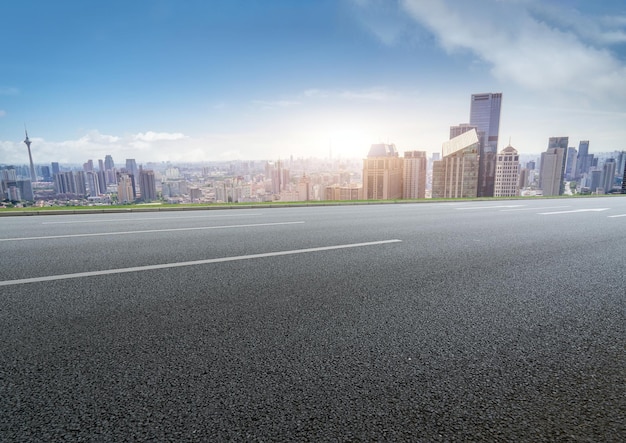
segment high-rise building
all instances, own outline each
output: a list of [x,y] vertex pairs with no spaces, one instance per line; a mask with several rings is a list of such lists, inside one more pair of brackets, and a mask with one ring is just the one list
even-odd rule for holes
[[402,198],[402,158],[399,158],[397,150],[394,144],[373,144],[370,148],[367,158],[363,160],[363,198],[367,200],[389,200]]
[[602,187],[605,193],[609,193],[612,191],[615,179],[616,167],[616,162],[614,158],[609,158],[604,162],[602,170],[602,183],[601,187]]
[[479,179],[477,195],[480,197],[490,197],[494,195],[495,173],[495,168],[498,145],[500,116],[501,112],[502,93],[483,93],[479,94],[472,94],[471,98],[470,119],[469,124],[476,127],[477,134],[480,140],[479,157],[480,162],[478,175]]
[[53,175],[55,190],[57,194],[66,194],[78,196],[85,196],[87,193],[87,185],[84,171],[67,171],[57,173]]
[[133,177],[138,177],[138,168],[135,159],[126,159],[126,172],[133,175]]
[[139,180],[141,199],[142,201],[147,202],[153,201],[157,199],[156,183],[155,178],[154,171],[150,170],[145,170],[141,169],[139,175]]
[[566,155],[568,144],[568,137],[550,137],[547,151],[541,154],[541,162],[540,169],[539,186],[542,190],[544,196],[549,196],[562,195],[564,191],[564,178]]
[[589,140],[584,140],[579,142],[579,147],[577,155],[575,173],[574,175],[575,179],[579,179],[582,175],[588,173],[592,165],[594,155],[589,154]]
[[115,167],[115,165],[111,155],[106,155],[104,160],[105,170],[113,170]]
[[519,181],[519,158],[518,151],[510,145],[509,145],[498,154],[497,158],[494,191],[494,197],[510,197],[518,195]]
[[574,147],[568,147],[567,152],[565,171],[565,178],[569,180],[575,179],[576,173],[577,151]]
[[100,195],[100,186],[98,172],[91,170],[85,172],[85,179],[87,191],[87,195],[94,197]]
[[407,151],[404,153],[403,166],[403,193],[402,198],[407,199],[424,199],[426,191],[427,163],[428,163],[426,153],[425,151]]
[[476,130],[472,129],[444,143],[442,147],[442,160],[433,161],[432,198],[469,198],[477,196],[478,182],[480,141]]
[[119,203],[130,203],[134,201],[136,197],[134,182],[132,175],[125,173],[119,173],[117,179],[117,190],[118,194],[117,198]]
[[[473,129],[479,131],[479,128],[477,126],[466,123],[463,123],[458,125],[450,127],[450,132],[449,139],[452,139],[460,135]],[[480,135],[479,133],[479,137],[480,139]]]
[[91,172],[94,171],[93,160],[89,159],[86,163],[83,164],[83,171],[87,172]]
[[622,173],[622,183],[621,192],[622,194],[626,194],[626,164]]

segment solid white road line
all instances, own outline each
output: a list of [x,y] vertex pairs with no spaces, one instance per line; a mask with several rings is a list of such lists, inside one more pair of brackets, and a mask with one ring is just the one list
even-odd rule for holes
[[609,218],[615,218],[622,217],[626,217],[626,214],[621,214],[617,215],[613,215],[607,217]]
[[548,215],[565,214],[572,213],[593,212],[599,212],[608,210],[611,208],[599,208],[595,209],[581,209],[565,211],[548,212],[542,213],[537,213],[540,215]]
[[8,286],[39,282],[43,282],[97,276],[154,270],[190,266],[201,265],[234,261],[290,255],[334,250],[387,244],[401,242],[400,239],[388,240],[320,247],[293,250],[237,256],[182,262],[142,266],[125,268],[57,275],[2,281],[0,281],[0,286]]
[[531,207],[512,209],[503,209],[499,211],[501,212],[522,211],[534,210],[543,209],[541,210],[550,209],[557,209],[571,207],[569,206],[555,206],[553,207],[545,207],[541,208],[535,207]]
[[160,229],[153,230],[131,231],[107,232],[79,234],[74,234],[51,236],[30,237],[16,238],[1,238],[0,242],[33,240],[56,239],[63,238],[86,237],[100,236],[123,235],[134,234],[172,232],[185,231],[238,228],[257,227],[274,226],[283,225],[302,224],[306,222],[302,221],[294,221],[292,222],[285,222],[269,223],[255,224],[233,225],[198,227],[182,228]]
[[206,216],[192,216],[176,217],[172,215],[171,217],[156,217],[134,218],[112,219],[87,220],[73,221],[42,222],[43,225],[66,224],[97,223],[105,223],[135,221],[158,220],[163,220],[167,221],[171,220],[190,219],[203,219],[225,217],[247,216],[254,215],[258,215],[260,214],[244,213],[239,213],[235,214],[210,215]]

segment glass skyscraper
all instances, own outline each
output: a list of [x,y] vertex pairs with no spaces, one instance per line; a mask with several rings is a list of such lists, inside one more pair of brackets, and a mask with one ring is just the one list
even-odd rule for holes
[[470,119],[470,125],[475,126],[480,137],[479,169],[478,178],[479,180],[477,193],[479,197],[491,197],[494,195],[495,173],[496,160],[497,156],[500,118],[502,97],[502,93],[484,93],[480,94],[472,94],[471,98]]

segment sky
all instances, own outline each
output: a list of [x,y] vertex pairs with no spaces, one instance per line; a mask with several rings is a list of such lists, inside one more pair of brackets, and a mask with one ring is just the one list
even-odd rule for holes
[[545,150],[550,136],[569,136],[571,146],[577,147],[580,140],[590,140],[590,153],[626,149],[626,1],[544,0],[137,0],[22,0],[2,3],[0,11],[0,164],[27,164],[28,158],[23,139],[26,125],[35,163],[81,163],[110,154],[120,165],[128,157],[141,162],[178,162],[323,157],[364,158],[373,143],[394,143],[400,152],[416,149],[439,153],[452,125],[468,122],[471,93],[503,92],[499,150],[511,143],[520,153],[537,154]]

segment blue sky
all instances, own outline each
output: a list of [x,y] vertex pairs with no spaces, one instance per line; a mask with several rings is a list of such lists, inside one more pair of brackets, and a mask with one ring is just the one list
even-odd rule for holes
[[55,161],[79,163],[111,154],[118,163],[131,157],[141,161],[188,161],[327,156],[364,157],[371,143],[393,142],[400,151],[418,149],[439,153],[451,125],[468,122],[471,93],[503,92],[500,149],[509,142],[523,153],[538,153],[545,150],[549,136],[570,136],[570,146],[589,138],[591,152],[626,149],[626,1],[458,0],[223,0],[46,1],[24,0],[4,3],[0,8],[0,163],[27,163],[22,127],[28,125],[35,163]]

